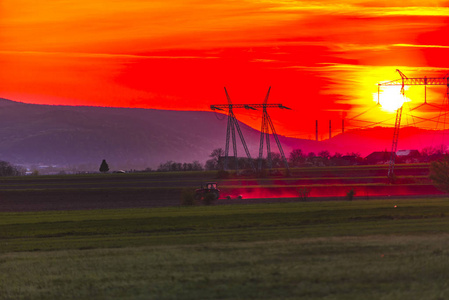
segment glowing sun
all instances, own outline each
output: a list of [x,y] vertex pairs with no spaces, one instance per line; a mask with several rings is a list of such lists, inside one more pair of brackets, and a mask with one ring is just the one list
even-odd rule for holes
[[[383,110],[389,112],[394,112],[404,104],[404,103],[409,101],[409,99],[400,93],[401,87],[399,86],[387,86],[389,87],[384,87],[382,91],[380,89],[379,102]],[[378,96],[376,92],[375,98],[377,102]]]

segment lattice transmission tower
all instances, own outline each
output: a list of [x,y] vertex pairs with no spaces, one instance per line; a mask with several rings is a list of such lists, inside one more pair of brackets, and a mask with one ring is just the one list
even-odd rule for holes
[[238,109],[243,108],[249,110],[257,110],[258,108],[262,108],[262,125],[259,152],[259,171],[262,167],[262,161],[264,141],[265,136],[267,143],[267,153],[269,166],[271,169],[271,157],[269,135],[269,130],[270,128],[278,146],[282,158],[288,170],[288,164],[284,154],[283,150],[272,121],[267,111],[267,108],[291,109],[280,104],[269,104],[267,103],[271,87],[270,87],[263,104],[232,104],[231,100],[226,89],[225,91],[228,102],[228,104],[215,104],[210,106],[211,110],[228,111],[228,120],[226,138],[226,143],[224,165],[225,171],[228,167],[229,147],[232,141],[233,151],[236,169],[238,169],[237,144],[235,134],[235,130],[237,130],[249,161],[254,171],[256,171],[255,166],[250,154],[242,132],[240,128],[237,120],[233,111],[234,107]]
[[[400,74],[401,78],[396,80],[380,83],[378,85],[378,100],[380,96],[380,86],[401,86],[401,90],[400,93],[405,97],[405,86],[416,85],[424,85],[426,90],[426,85],[447,85],[446,94],[449,99],[449,76],[443,77],[429,77],[409,78],[399,70],[395,70]],[[390,157],[388,173],[388,176],[391,180],[394,176],[394,168],[400,129],[403,105],[397,109],[392,145],[392,149]],[[425,98],[425,103],[427,103],[427,99]]]
[[[262,119],[261,131],[259,151],[259,164],[258,166],[259,170],[262,170],[262,163],[264,143],[264,139],[266,140],[267,154],[267,158],[268,168],[272,169],[271,149],[270,144],[270,136],[269,129],[271,129],[272,134],[277,144],[279,152],[287,170],[289,170],[288,163],[283,150],[282,146],[280,142],[271,118],[268,113],[267,108],[277,107],[283,109],[291,109],[280,104],[270,104],[272,105],[267,104],[271,87],[269,87],[268,91],[265,98],[264,102],[262,105],[263,112]],[[261,107],[258,104],[257,107]]]
[[235,133],[237,129],[240,139],[245,151],[250,164],[253,170],[256,171],[255,167],[243,135],[238,122],[233,111],[233,108],[240,108],[253,109],[247,105],[241,104],[232,104],[231,100],[227,91],[226,87],[224,88],[228,104],[218,104],[210,106],[211,110],[219,110],[224,111],[226,108],[228,111],[228,117],[226,137],[225,155],[224,166],[224,170],[228,170],[228,164],[229,148],[231,141],[233,146],[233,153],[235,164],[235,169],[238,170],[238,162],[237,145]]

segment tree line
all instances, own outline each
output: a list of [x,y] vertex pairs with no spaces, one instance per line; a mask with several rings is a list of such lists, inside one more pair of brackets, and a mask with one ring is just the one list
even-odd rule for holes
[[181,163],[172,161],[168,161],[164,163],[161,163],[157,169],[157,171],[161,172],[180,171],[200,171],[204,170],[204,168],[202,164],[198,161],[194,161],[191,163]]
[[[317,153],[313,152],[303,152],[302,149],[293,149],[286,158],[290,167],[314,167],[337,166],[344,166],[355,165],[372,164],[373,162],[367,160],[357,152],[349,152],[345,154],[337,152],[332,154],[327,150],[323,150]],[[225,158],[225,151],[221,148],[217,148],[212,151],[204,165],[197,161],[190,163],[182,163],[171,161],[158,165],[157,171],[167,172],[170,171],[190,171],[213,170],[220,170],[224,169]],[[418,162],[429,162],[441,159],[449,153],[444,145],[436,147],[428,147],[424,148],[420,151],[415,151],[413,156],[405,158],[397,157],[396,163]],[[258,159],[252,159],[252,163],[247,157],[237,157],[238,169],[250,169],[253,165],[258,166]],[[284,168],[285,165],[280,153],[270,152],[271,160],[271,164],[272,168]],[[228,169],[235,169],[235,159],[229,155],[228,160]],[[262,158],[262,164],[263,168],[267,168],[268,164],[266,158]],[[385,150],[386,161],[390,158],[389,152]]]
[[20,176],[25,175],[25,170],[22,168],[18,166],[15,166],[5,161],[0,161],[0,176]]
[[[290,167],[317,166],[335,166],[361,163],[363,159],[359,153],[348,153],[344,155],[340,153],[336,153],[332,156],[328,150],[320,151],[317,155],[314,152],[306,153],[299,149],[294,149],[286,158]],[[223,148],[218,148],[213,150],[210,155],[210,159],[205,162],[205,170],[219,170],[224,168],[224,158],[225,154]],[[285,167],[283,159],[279,153],[271,152],[270,155],[272,168],[281,168]],[[239,157],[237,162],[240,169],[251,168],[251,163],[248,158]],[[234,167],[235,161],[233,157],[228,157],[228,166],[231,170]],[[268,163],[266,158],[262,158],[262,162],[263,169],[267,167]],[[257,165],[259,162],[258,158],[253,160],[253,164]]]
[[[160,172],[181,171],[221,170],[224,168],[224,160],[225,152],[221,147],[213,150],[208,159],[204,165],[197,161],[190,163],[181,163],[173,161],[169,161],[160,164],[156,170]],[[337,153],[332,156],[330,155],[329,151],[322,151],[317,154],[313,153],[303,153],[301,149],[295,149],[290,154],[287,160],[290,167],[298,167],[306,165],[313,166],[344,165],[343,155]],[[270,155],[272,168],[281,168],[285,167],[284,161],[279,153],[272,152]],[[250,169],[252,165],[250,160],[245,157],[237,157],[238,169]],[[235,161],[233,157],[228,157],[228,169],[235,169]],[[350,156],[357,160],[362,160],[360,154],[356,153],[349,153]],[[267,159],[263,158],[262,161],[263,168],[266,168],[268,164]],[[258,165],[258,159],[253,159],[253,165]]]

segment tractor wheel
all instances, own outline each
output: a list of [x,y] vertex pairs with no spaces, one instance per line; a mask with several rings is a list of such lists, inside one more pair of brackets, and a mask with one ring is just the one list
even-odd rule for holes
[[196,195],[195,193],[195,197],[194,195],[195,200],[200,201],[202,200],[203,196],[202,194],[197,193]]

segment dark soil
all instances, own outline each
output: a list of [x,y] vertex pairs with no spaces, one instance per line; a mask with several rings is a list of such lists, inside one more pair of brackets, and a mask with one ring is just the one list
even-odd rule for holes
[[[253,178],[243,177],[224,180],[216,179],[214,173],[194,172],[184,174],[156,173],[140,174],[142,173],[124,174],[40,176],[10,177],[0,179],[0,211],[7,212],[62,210],[109,209],[126,208],[146,208],[181,205],[182,189],[193,191],[208,181],[217,181],[222,195],[214,204],[241,204],[277,202],[300,201],[298,189],[303,188],[310,190],[307,201],[334,200],[344,200],[349,191],[354,190],[355,194],[354,200],[361,199],[370,199],[408,197],[420,197],[433,195],[442,197],[443,193],[437,190],[427,178],[428,166],[410,166],[404,165],[397,168],[398,179],[395,184],[388,184],[386,178],[387,166],[335,168],[295,169],[291,177]],[[232,199],[225,199],[229,194]],[[237,199],[240,194],[244,199]]]

